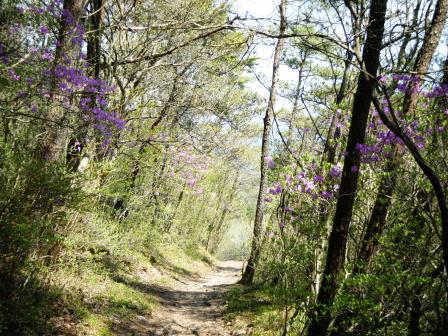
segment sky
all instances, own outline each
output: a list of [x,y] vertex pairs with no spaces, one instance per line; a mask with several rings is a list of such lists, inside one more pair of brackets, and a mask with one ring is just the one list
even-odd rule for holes
[[261,17],[265,18],[270,17],[275,10],[276,5],[273,0],[236,0],[234,6],[235,11],[239,13],[243,17],[246,13],[253,17],[261,18]]
[[[267,101],[269,94],[268,89],[271,85],[273,58],[276,40],[263,38],[255,45],[252,56],[257,56],[257,64],[254,68],[254,71],[257,75],[259,79],[252,75],[252,79],[249,84],[249,88],[257,93]],[[267,20],[251,20],[245,21],[245,25],[261,29],[266,30],[273,25],[272,18],[278,17],[278,10],[279,0],[234,0],[233,11],[241,17],[254,18]],[[285,81],[294,82],[297,76],[296,72],[281,64],[279,77],[281,81]],[[291,108],[292,104],[288,100],[278,96],[275,110],[277,111],[283,108]],[[264,109],[257,119],[261,123],[264,116]],[[282,131],[286,129],[286,125],[279,124]],[[261,84],[258,79],[264,82]],[[276,132],[274,129],[274,137]]]

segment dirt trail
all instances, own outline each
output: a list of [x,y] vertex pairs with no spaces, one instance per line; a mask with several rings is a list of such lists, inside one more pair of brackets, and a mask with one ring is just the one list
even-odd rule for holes
[[[215,269],[209,273],[205,274],[201,274],[201,278],[191,279],[181,279],[172,284],[168,287],[160,287],[155,294],[159,297],[160,308],[155,311],[150,318],[142,319],[136,322],[134,335],[165,336],[177,335],[180,336],[188,335],[211,336],[230,336],[231,332],[226,328],[222,319],[222,315],[224,307],[224,294],[229,288],[229,286],[235,283],[240,279],[242,263],[235,261],[220,262]],[[137,330],[145,331],[145,333],[138,332]]]

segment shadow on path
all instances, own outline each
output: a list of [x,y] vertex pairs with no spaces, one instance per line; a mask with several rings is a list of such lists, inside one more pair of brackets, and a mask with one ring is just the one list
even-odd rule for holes
[[150,293],[156,297],[160,305],[152,316],[138,316],[132,320],[111,325],[111,329],[118,335],[180,335],[221,336],[232,335],[226,329],[222,318],[223,310],[225,305],[224,294],[234,284],[239,280],[242,266],[241,262],[229,261],[219,264],[214,271],[197,278],[187,277],[178,282],[166,287],[135,281],[128,281],[124,279],[116,278],[115,281],[123,282],[128,286],[145,293]]

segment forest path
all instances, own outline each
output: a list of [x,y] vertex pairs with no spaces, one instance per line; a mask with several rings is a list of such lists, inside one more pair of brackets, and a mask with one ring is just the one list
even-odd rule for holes
[[176,335],[181,336],[188,335],[211,336],[230,336],[231,332],[225,328],[225,324],[222,318],[225,301],[224,295],[230,287],[240,279],[241,274],[242,262],[236,261],[219,262],[214,269],[196,278],[183,278],[165,287],[160,287],[155,293],[161,306],[154,311],[151,317],[140,321],[136,321],[133,327],[133,335],[166,336]]

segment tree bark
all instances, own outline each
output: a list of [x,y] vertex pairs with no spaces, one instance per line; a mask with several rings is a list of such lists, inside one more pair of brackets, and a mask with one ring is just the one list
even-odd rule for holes
[[[406,147],[423,173],[431,184],[431,185],[436,196],[440,213],[442,232],[441,239],[442,243],[443,257],[445,268],[448,264],[448,207],[445,192],[439,176],[432,167],[430,167],[420,153],[416,146],[408,135],[402,131],[400,127],[388,118],[377,99],[375,97],[373,101],[382,121],[394,134],[402,139]],[[391,115],[395,114],[391,105]],[[448,299],[448,291],[446,294]]]
[[[387,215],[397,178],[397,171],[402,163],[402,159],[395,145],[394,147],[393,154],[387,161],[384,172],[386,172],[381,179],[373,209],[361,244],[361,248],[358,255],[358,263],[354,269],[354,274],[364,273],[378,243],[378,238],[382,233],[384,229]],[[442,32],[448,9],[448,0],[439,0],[436,4],[435,10],[431,25],[427,28],[423,42],[416,59],[413,70],[419,77],[428,71],[433,56],[441,38]],[[414,113],[418,97],[418,92],[412,90],[413,86],[411,84],[403,101],[403,114],[409,114]]]
[[[269,147],[270,135],[272,128],[272,123],[274,111],[274,107],[276,100],[279,77],[280,60],[284,45],[284,38],[279,38],[276,45],[274,54],[272,78],[270,94],[264,120],[264,126],[262,138],[260,173],[260,180],[259,191],[257,200],[251,251],[247,264],[240,282],[244,284],[252,284],[255,273],[255,268],[258,261],[260,252],[263,232],[263,223],[264,199],[267,187],[267,172],[268,168],[266,159],[269,154]],[[280,7],[280,21],[279,36],[283,35],[286,29],[286,0],[281,0]]]
[[359,176],[358,168],[360,163],[360,152],[355,148],[357,144],[364,143],[368,118],[372,95],[375,87],[375,80],[379,64],[387,5],[387,0],[372,0],[369,16],[369,24],[367,28],[366,40],[363,52],[363,71],[359,74],[357,88],[354,99],[352,111],[352,118],[348,135],[343,171],[338,199],[328,246],[326,262],[322,283],[317,298],[317,306],[313,313],[308,331],[308,336],[324,336],[331,320],[331,315],[328,309],[335,297],[338,286],[338,278],[344,265],[348,231],[352,215],[353,206],[357,190],[357,184]]
[[400,165],[395,155],[387,161],[385,171],[388,175],[381,178],[380,184],[378,188],[377,194],[367,226],[366,231],[363,237],[357,258],[357,262],[354,267],[353,274],[360,274],[365,272],[368,267],[371,258],[378,244],[381,235],[385,227],[389,207],[392,201],[392,195],[396,185],[398,175],[397,170]]
[[[61,18],[59,23],[58,42],[52,67],[53,75],[50,92],[51,98],[54,102],[56,100],[55,96],[58,90],[57,88],[58,80],[54,73],[56,68],[62,61],[64,53],[69,57],[73,58],[74,54],[79,48],[71,44],[69,33],[70,29],[80,21],[84,11],[84,0],[63,0],[63,9],[67,14]],[[57,106],[53,106],[48,113],[47,118],[56,122],[59,125],[51,124],[46,127],[46,135],[42,143],[38,148],[39,156],[44,160],[52,162],[56,162],[60,160],[62,154],[65,150],[65,144],[67,133],[64,128],[60,127],[59,124],[63,123],[66,117],[64,110]]]
[[[90,9],[91,13],[89,13],[87,26],[90,33],[87,36],[87,56],[86,60],[89,65],[87,71],[90,76],[96,79],[100,79],[100,73],[101,39],[104,13],[105,11],[104,6],[105,0],[90,0]],[[89,127],[88,122],[85,122],[83,126],[78,131],[71,135],[66,154],[66,165],[74,171],[78,170],[82,155],[87,143],[87,135]],[[86,93],[83,95],[91,99],[90,105],[93,110],[96,104],[95,94],[90,93]]]
[[[325,227],[324,234],[320,236],[320,241],[316,249],[315,248],[316,261],[313,266],[314,268],[314,284],[312,289],[317,296],[321,283],[322,267],[324,256],[324,252],[329,233],[328,220],[329,219],[330,207],[327,201],[321,201],[319,207],[319,228]],[[341,135],[340,127],[337,126],[339,119],[338,111],[336,110],[333,114],[328,131],[328,133],[323,152],[321,162],[321,167],[326,162],[332,164],[332,165],[336,163],[336,155],[337,141]],[[341,84],[337,93],[335,100],[336,107],[340,106],[346,94],[350,75],[351,61],[353,57],[352,53],[347,53],[347,58],[344,64],[344,71]]]

